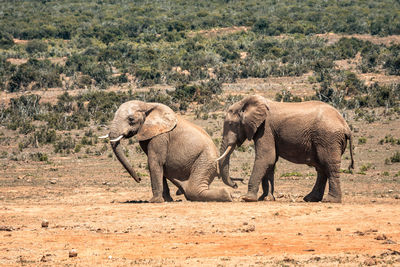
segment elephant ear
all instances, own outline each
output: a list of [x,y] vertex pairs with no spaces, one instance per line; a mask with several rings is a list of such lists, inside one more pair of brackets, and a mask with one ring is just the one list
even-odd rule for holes
[[149,104],[147,109],[145,111],[146,116],[145,120],[143,124],[139,130],[136,136],[139,141],[147,140],[152,138],[163,133],[170,131],[176,126],[177,122],[177,117],[172,109],[162,104],[154,103],[156,104]]
[[267,102],[263,97],[259,96],[252,96],[246,98],[241,101],[243,105],[240,113],[241,121],[245,131],[247,139],[251,140],[256,132],[259,126],[265,121],[268,109]]

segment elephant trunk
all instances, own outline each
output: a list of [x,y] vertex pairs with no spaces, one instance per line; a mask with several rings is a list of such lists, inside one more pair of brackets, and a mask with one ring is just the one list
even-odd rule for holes
[[236,183],[232,181],[232,180],[229,175],[229,171],[230,157],[232,153],[235,148],[235,145],[230,146],[227,148],[226,144],[227,143],[223,142],[220,149],[220,153],[223,155],[229,148],[229,150],[226,156],[221,158],[218,164],[219,164],[220,174],[223,181],[226,185],[231,186],[231,187],[236,189],[238,187]]
[[[135,181],[139,183],[141,180],[141,179],[137,174],[128,161],[126,157],[120,144],[120,143],[119,139],[118,141],[112,141],[111,144],[113,151],[117,158],[123,166],[128,172],[135,180]],[[109,133],[110,139],[114,139],[114,140],[121,135],[113,134],[116,132],[112,131]]]

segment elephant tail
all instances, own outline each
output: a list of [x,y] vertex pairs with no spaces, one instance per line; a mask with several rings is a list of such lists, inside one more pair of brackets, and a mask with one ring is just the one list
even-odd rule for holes
[[351,133],[347,134],[346,135],[346,139],[350,140],[349,141],[350,152],[351,162],[348,168],[349,170],[354,169],[354,165],[353,152],[353,138]]

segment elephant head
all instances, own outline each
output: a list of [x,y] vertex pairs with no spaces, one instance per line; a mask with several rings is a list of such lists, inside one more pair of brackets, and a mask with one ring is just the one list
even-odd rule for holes
[[110,132],[106,137],[110,138],[111,145],[116,156],[123,166],[136,181],[140,182],[140,178],[129,163],[123,152],[120,142],[121,138],[129,138],[136,135],[138,141],[144,141],[166,132],[170,131],[176,126],[177,120],[176,114],[168,107],[162,104],[156,103],[148,103],[133,100],[122,104],[116,112],[110,127]]
[[217,159],[219,162],[219,167],[222,179],[224,183],[234,188],[237,188],[237,184],[230,179],[229,172],[229,168],[230,156],[236,146],[240,147],[246,139],[251,140],[259,127],[265,120],[269,109],[266,100],[260,96],[250,96],[230,106],[226,114],[223,129],[223,138],[220,150],[221,156]]

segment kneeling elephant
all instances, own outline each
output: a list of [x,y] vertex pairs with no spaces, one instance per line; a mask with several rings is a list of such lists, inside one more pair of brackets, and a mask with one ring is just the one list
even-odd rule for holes
[[147,154],[153,196],[149,202],[172,201],[166,178],[176,185],[189,201],[233,201],[230,193],[226,188],[216,189],[210,189],[209,185],[218,174],[216,159],[218,155],[218,151],[209,135],[202,129],[188,121],[178,116],[167,106],[157,103],[148,103],[134,100],[122,104],[118,109],[111,124],[109,134],[104,137],[109,137],[113,151],[120,162],[133,178],[139,183],[140,178],[129,163],[120,144],[121,139],[136,136],[142,149]]

